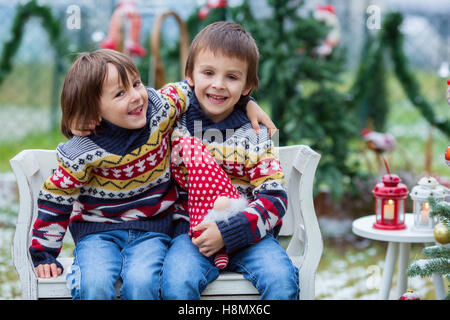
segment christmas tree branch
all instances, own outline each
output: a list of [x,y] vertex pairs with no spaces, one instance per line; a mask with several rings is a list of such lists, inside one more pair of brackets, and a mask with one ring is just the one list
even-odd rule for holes
[[6,77],[12,69],[13,65],[13,59],[18,50],[21,43],[26,23],[31,17],[40,17],[42,25],[48,34],[50,42],[60,57],[65,57],[68,53],[68,45],[66,39],[63,38],[60,23],[52,14],[50,7],[46,6],[41,6],[34,0],[22,5],[18,6],[17,12],[12,24],[10,39],[4,43],[2,55],[0,57],[0,84],[4,81]]
[[423,249],[423,254],[428,257],[431,258],[440,258],[449,257],[450,255],[450,244],[446,245],[439,245],[427,247]]
[[437,258],[435,259],[430,259],[428,260],[424,259],[420,259],[415,261],[411,263],[407,270],[407,275],[412,277],[417,276],[425,277],[430,276],[435,272],[443,275],[447,275],[448,279],[448,272],[450,268],[450,259],[442,258]]
[[446,220],[447,220],[447,228],[448,226],[449,228],[448,221],[450,221],[450,204],[446,202],[441,201],[441,202],[432,197],[428,197],[428,200],[431,206],[432,210],[430,211],[430,215],[431,217],[438,216]]
[[407,59],[403,51],[403,45],[404,37],[400,30],[400,26],[403,20],[402,14],[394,12],[386,15],[383,25],[383,29],[385,33],[384,38],[389,48],[390,48],[396,74],[405,92],[409,99],[419,110],[428,122],[437,128],[443,133],[449,137],[450,135],[450,120],[436,115],[431,105],[420,92],[420,86],[409,68]]

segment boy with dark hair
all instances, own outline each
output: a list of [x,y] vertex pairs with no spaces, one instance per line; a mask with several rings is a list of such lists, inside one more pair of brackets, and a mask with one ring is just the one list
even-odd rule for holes
[[[223,250],[228,254],[226,270],[242,273],[259,291],[262,299],[298,299],[298,271],[276,239],[287,207],[287,197],[283,173],[267,128],[263,127],[260,134],[251,129],[251,123],[237,104],[249,97],[250,91],[258,86],[257,69],[259,56],[257,47],[251,35],[239,25],[231,22],[217,22],[208,26],[200,32],[192,42],[186,66],[186,80],[194,92],[189,110],[178,120],[172,136],[175,152],[187,149],[179,159],[172,157],[172,171],[179,185],[183,208],[176,215],[175,233],[164,263],[161,288],[163,299],[198,299],[208,284],[218,277],[220,265],[214,259],[214,255]],[[192,177],[208,180],[208,176],[198,176],[199,171],[191,166],[189,148],[195,153],[199,141],[203,142],[207,150],[202,159],[209,159],[211,155],[231,179],[231,183],[248,202],[246,206],[225,219],[201,223],[194,226],[190,220],[199,218],[191,208],[212,207],[212,202],[221,194],[214,194],[214,199],[204,200],[194,195],[199,190]],[[234,190],[229,190],[230,198],[237,198]],[[222,179],[216,182],[224,184],[228,183]],[[178,143],[184,145],[177,150]]]

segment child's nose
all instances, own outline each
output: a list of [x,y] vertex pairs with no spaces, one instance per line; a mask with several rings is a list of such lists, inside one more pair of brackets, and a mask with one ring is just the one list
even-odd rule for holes
[[137,89],[133,88],[131,88],[130,94],[132,101],[136,101],[136,100],[140,99],[141,96],[140,93]]
[[221,77],[217,77],[214,79],[213,86],[215,88],[216,88],[220,89],[224,87],[223,80]]

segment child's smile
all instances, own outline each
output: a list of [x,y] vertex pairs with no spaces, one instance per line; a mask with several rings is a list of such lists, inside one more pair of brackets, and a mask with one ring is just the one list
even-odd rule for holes
[[224,103],[227,99],[227,97],[218,95],[211,94],[207,94],[207,97],[210,102],[214,104],[219,104]]
[[129,115],[138,117],[143,114],[142,113],[142,112],[144,108],[143,104],[140,105],[129,112],[128,113]]

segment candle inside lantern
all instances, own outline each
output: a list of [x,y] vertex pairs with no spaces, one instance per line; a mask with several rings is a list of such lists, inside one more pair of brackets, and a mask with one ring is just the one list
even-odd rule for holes
[[421,204],[420,216],[421,224],[428,224],[429,220],[429,210],[430,206],[428,202],[425,202]]
[[383,209],[384,213],[384,219],[387,220],[393,220],[394,218],[394,201],[391,199],[389,199],[385,204]]

